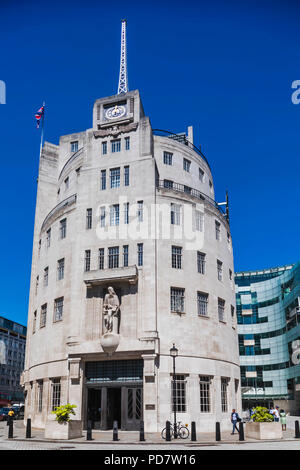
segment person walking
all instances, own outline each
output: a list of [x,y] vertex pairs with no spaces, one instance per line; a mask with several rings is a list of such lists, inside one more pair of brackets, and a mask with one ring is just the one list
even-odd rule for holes
[[279,408],[277,405],[274,410],[273,417],[274,415],[274,420],[275,422],[279,422],[280,419]]
[[280,411],[280,420],[282,427],[282,431],[286,431],[286,414],[284,410],[282,408]]
[[233,409],[231,415],[231,422],[233,426],[233,429],[231,434],[234,435],[236,429],[239,434],[239,430],[236,423],[241,421],[241,419],[235,409]]

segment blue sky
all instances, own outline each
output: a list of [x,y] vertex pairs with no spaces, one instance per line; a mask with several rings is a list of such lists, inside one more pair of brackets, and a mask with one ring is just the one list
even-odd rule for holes
[[181,132],[193,124],[196,144],[200,145],[212,168],[217,200],[224,200],[225,190],[229,191],[235,270],[259,269],[296,262],[299,258],[299,236],[300,106],[292,103],[292,82],[300,78],[300,4],[295,1],[178,1],[125,2],[89,1],[0,1],[1,31],[0,79],[6,82],[6,105],[0,105],[0,149],[2,178],[0,189],[2,228],[0,235],[1,256],[0,279],[1,285],[0,314],[26,325],[27,315],[40,133],[35,127],[34,113],[46,100],[45,139],[56,144],[60,136],[92,127],[92,109],[95,99],[117,93],[121,19],[127,18],[129,88],[140,90],[146,114],[150,117],[152,127]]

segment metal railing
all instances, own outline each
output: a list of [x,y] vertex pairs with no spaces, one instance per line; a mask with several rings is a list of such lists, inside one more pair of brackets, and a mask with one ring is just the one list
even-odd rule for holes
[[58,180],[60,179],[66,167],[71,163],[78,157],[80,156],[83,150],[83,147],[82,147],[73,154],[67,161],[64,165],[60,172],[60,174]]
[[219,210],[223,217],[227,218],[226,213],[223,208],[216,201],[205,194],[198,190],[185,185],[167,180],[158,179],[156,182],[156,187],[161,188],[172,191],[184,193],[191,196],[203,201],[206,201],[213,206]]
[[153,129],[152,131],[154,135],[155,135],[172,139],[186,146],[187,146],[193,150],[205,161],[211,171],[211,169],[207,159],[199,148],[189,141],[184,133],[176,134],[169,131],[158,129]]
[[41,231],[43,231],[43,230],[50,218],[62,209],[71,205],[76,202],[77,196],[77,194],[73,194],[73,195],[69,197],[62,201],[53,208],[48,214],[44,220],[42,225],[41,227]]

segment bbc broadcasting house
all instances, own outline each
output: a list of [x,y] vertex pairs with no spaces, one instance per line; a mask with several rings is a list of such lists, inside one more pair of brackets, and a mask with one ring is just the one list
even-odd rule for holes
[[[147,432],[160,432],[176,410],[177,420],[186,423],[196,422],[199,429],[214,432],[216,420],[226,429],[231,429],[230,416],[232,408],[241,409],[240,376],[232,244],[228,216],[215,201],[213,179],[209,164],[200,150],[193,145],[193,127],[181,134],[153,130],[149,119],[144,113],[139,91],[135,90],[96,100],[93,109],[93,127],[82,132],[60,137],[58,145],[45,142],[40,159],[35,220],[25,368],[22,379],[26,395],[25,418],[31,418],[33,427],[42,428],[55,417],[51,412],[57,405],[69,403],[76,405],[76,417],[85,429],[88,420],[92,420],[94,429],[111,429],[114,421],[124,430],[137,430],[142,419]],[[174,344],[179,353],[175,360],[175,375],[170,351]]]

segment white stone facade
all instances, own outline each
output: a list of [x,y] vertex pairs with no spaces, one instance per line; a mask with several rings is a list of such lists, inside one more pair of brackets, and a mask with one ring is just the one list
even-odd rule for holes
[[[123,429],[137,429],[140,419],[144,420],[146,433],[160,431],[168,418],[173,422],[172,397],[173,365],[170,350],[174,342],[179,354],[176,360],[176,400],[177,419],[185,423],[196,421],[198,431],[214,431],[216,420],[229,430],[231,408],[240,409],[240,374],[236,326],[232,244],[228,222],[215,203],[212,175],[206,160],[192,145],[192,127],[187,138],[179,135],[179,141],[167,135],[156,135],[144,114],[138,90],[95,101],[93,115],[93,128],[79,133],[61,137],[58,146],[45,142],[40,162],[34,234],[26,359],[23,381],[26,393],[25,419],[31,417],[33,426],[44,427],[55,404],[77,404],[76,419],[81,419],[84,427],[90,418],[95,428],[108,429],[116,418]],[[120,301],[120,310],[116,325],[117,348],[110,356],[103,347],[103,300],[109,286],[113,287]],[[113,250],[108,248],[119,247],[119,255]],[[106,185],[104,190],[104,169]]]

